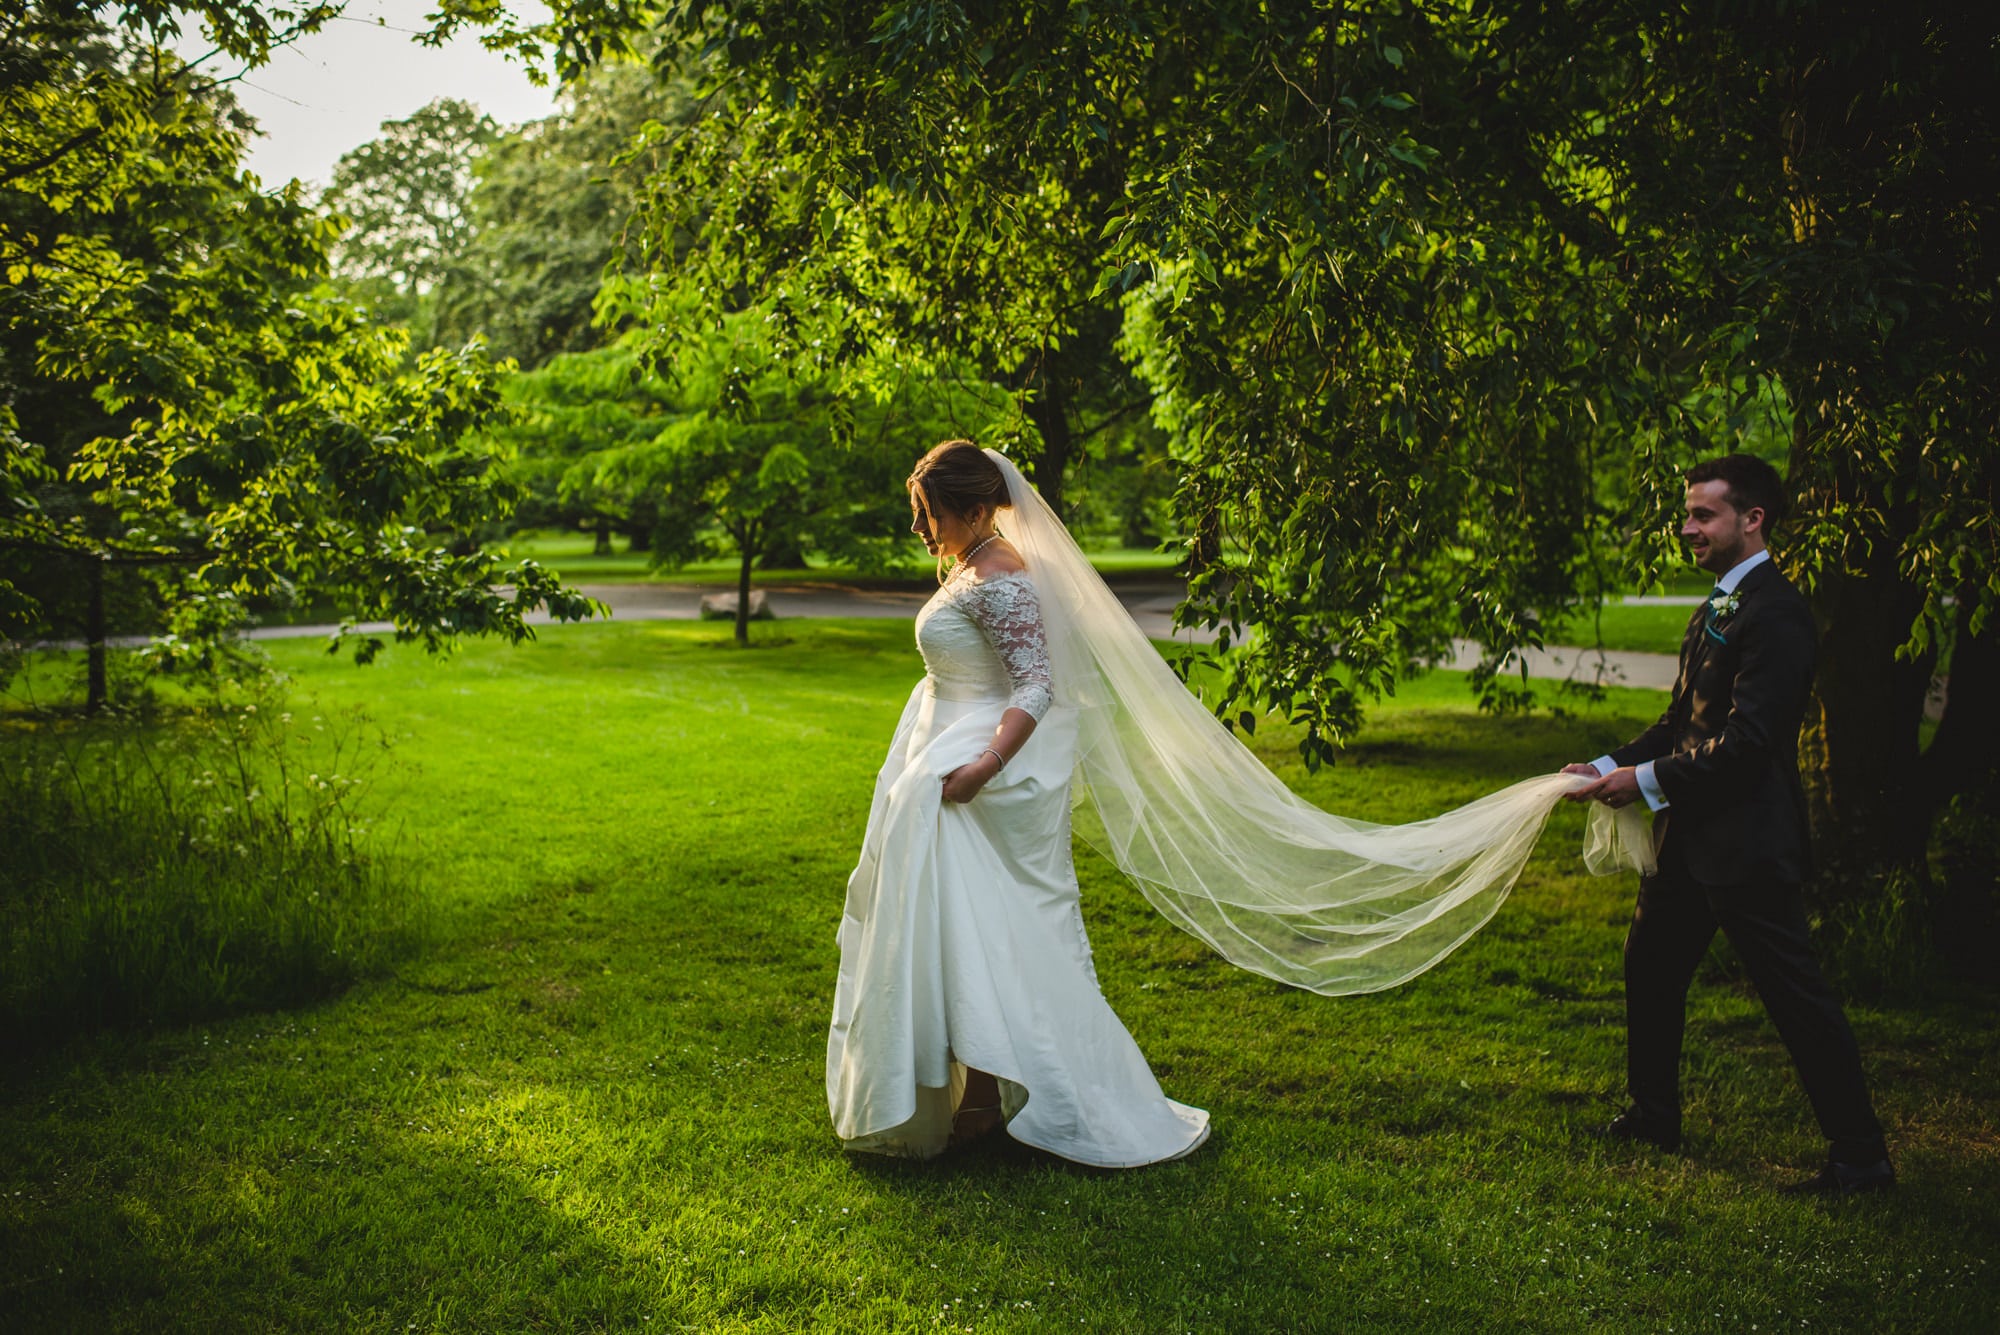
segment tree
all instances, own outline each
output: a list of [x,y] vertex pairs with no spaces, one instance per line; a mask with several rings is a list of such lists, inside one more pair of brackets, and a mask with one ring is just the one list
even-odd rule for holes
[[470,242],[474,225],[469,205],[479,156],[500,136],[496,123],[470,103],[440,97],[403,120],[385,121],[379,137],[341,156],[322,204],[345,220],[345,229],[332,249],[333,268],[354,295],[370,301],[383,317],[410,325],[419,348],[435,343],[437,289],[458,263]]
[[[1790,474],[1803,499],[1804,523],[1793,545],[1811,575],[1814,604],[1825,628],[1816,720],[1808,730],[1816,839],[1828,856],[1823,891],[1846,902],[1940,909],[1939,940],[1963,944],[1969,923],[1963,883],[1933,904],[1925,850],[1938,816],[1963,799],[1999,815],[2000,709],[1982,684],[2000,679],[2000,534],[1995,515],[2000,392],[1993,377],[2000,270],[1999,200],[1982,180],[2000,167],[2000,16],[1941,4],[1893,12],[1827,5],[1796,13],[1774,4],[1747,16],[1726,47],[1748,87],[1733,119],[1758,229],[1722,276],[1735,282],[1744,313],[1721,328],[1740,350],[1732,361],[1780,389],[1790,409]],[[1944,650],[1955,690],[1928,751],[1919,746],[1925,697]],[[1713,222],[1685,207],[1666,216],[1713,234]]]
[[[771,356],[759,320],[737,317],[680,366],[671,382],[643,359],[643,340],[634,334],[599,352],[560,355],[528,381],[534,402],[564,401],[560,420],[589,424],[584,436],[593,446],[564,469],[564,489],[625,497],[627,505],[655,507],[659,519],[651,544],[655,565],[675,565],[711,546],[738,562],[736,643],[747,646],[753,568],[770,554],[812,551],[863,570],[891,566],[907,548],[908,510],[900,484],[917,457],[936,440],[993,424],[1010,410],[1006,396],[988,386],[962,386],[953,398],[915,392],[856,405],[823,383],[799,380]],[[559,430],[522,438],[524,460],[564,434]]]
[[[1511,263],[1476,263],[1469,247],[1416,267],[1389,244],[1420,235],[1405,196],[1432,156],[1412,136],[1397,47],[1309,10],[1131,5],[1085,10],[1045,3],[970,17],[955,8],[810,4],[702,6],[672,13],[664,32],[713,52],[715,90],[703,119],[671,140],[646,228],[685,254],[658,252],[644,288],[659,304],[652,328],[691,339],[722,313],[755,308],[797,364],[862,379],[963,361],[1024,391],[1041,449],[1035,481],[1056,499],[1078,435],[1069,422],[1076,401],[1092,397],[1110,416],[1136,405],[1179,423],[1201,598],[1230,591],[1209,624],[1257,622],[1278,634],[1230,662],[1232,691],[1273,701],[1308,724],[1308,757],[1319,761],[1358,717],[1358,698],[1470,631],[1494,648],[1485,683],[1498,700],[1506,652],[1581,598],[1575,587],[1588,547],[1577,489],[1591,428],[1571,391],[1599,314],[1562,308],[1528,326],[1495,329],[1519,303],[1493,294],[1544,255],[1512,246]],[[1317,347],[1338,270],[1394,311],[1369,310],[1350,376],[1328,378],[1333,348]],[[1435,404],[1412,405],[1378,449],[1361,442],[1414,356],[1436,354],[1462,350]],[[1338,463],[1303,515],[1287,513],[1286,482],[1327,470],[1299,455]],[[1558,482],[1560,503],[1521,517],[1523,472]],[[1133,293],[1146,295],[1130,365],[1113,354]],[[1415,467],[1429,487],[1407,499],[1378,483],[1379,469]],[[1520,467],[1486,467],[1491,432],[1520,454]],[[1298,145],[1275,153],[1271,117],[1297,119]],[[1223,202],[1246,172],[1270,182],[1254,199]],[[1350,141],[1330,163],[1313,155],[1337,128]],[[1200,457],[1228,437],[1241,456]],[[673,313],[692,299],[702,315],[683,323]],[[1225,528],[1237,560],[1221,566]],[[1300,569],[1302,542],[1320,558]]]
[[443,267],[435,297],[438,338],[458,342],[482,335],[497,357],[510,357],[531,370],[559,352],[584,351],[616,338],[617,330],[595,321],[595,303],[606,266],[637,262],[638,246],[627,240],[627,226],[652,167],[651,157],[626,157],[634,139],[647,124],[676,124],[689,117],[690,97],[685,80],[662,79],[642,63],[616,62],[594,68],[566,85],[561,112],[497,137],[478,159],[468,207],[470,226],[463,244]]
[[[266,195],[240,173],[241,131],[218,88],[157,45],[181,17],[198,16],[230,55],[258,61],[278,38],[269,13],[242,6],[127,5],[107,12],[53,3],[24,10],[0,30],[9,82],[0,91],[11,135],[0,163],[0,355],[0,498],[1,586],[13,637],[46,634],[48,608],[31,594],[88,573],[89,703],[105,701],[107,571],[146,570],[166,631],[157,662],[212,661],[244,598],[304,584],[349,592],[358,612],[391,616],[399,635],[436,647],[460,632],[529,636],[525,614],[544,605],[562,618],[589,614],[590,605],[529,562],[503,574],[492,555],[454,538],[505,508],[511,494],[463,437],[497,406],[493,366],[477,351],[427,353],[405,367],[403,337],[319,289],[331,229],[292,188]],[[332,12],[316,6],[298,21],[309,26]]]
[[[1097,143],[1081,130],[1060,135],[1062,150],[1077,150],[1054,167],[1045,152],[1001,162],[981,139],[976,108],[948,140],[923,139],[941,123],[927,115],[909,123],[843,117],[850,93],[837,70],[816,71],[811,52],[869,41],[869,29],[846,6],[805,4],[756,14],[757,46],[768,58],[733,64],[685,125],[650,125],[637,142],[656,162],[642,204],[641,273],[613,295],[657,336],[653,355],[672,360],[680,336],[699,342],[716,319],[755,304],[764,308],[784,356],[809,376],[837,375],[843,388],[874,392],[912,377],[964,374],[1013,389],[1033,430],[1011,441],[1050,504],[1061,507],[1067,470],[1103,427],[1143,406],[1147,395],[1110,351],[1119,331],[1118,311],[1089,300],[1102,268],[1102,226],[1121,206],[1123,142]],[[661,42],[655,65],[683,69],[708,38],[708,18],[686,10],[646,39]],[[1012,56],[1039,49],[1048,29],[1031,23],[1005,37]],[[684,325],[676,321],[691,304],[701,313]]]
[[[557,354],[536,369],[507,376],[501,389],[512,410],[489,434],[510,459],[509,475],[524,491],[524,501],[515,518],[530,526],[589,527],[596,532],[598,554],[609,554],[613,529],[628,533],[637,549],[649,548],[663,526],[670,536],[685,532],[692,541],[693,521],[686,515],[669,518],[663,511],[660,490],[647,475],[607,469],[607,463],[655,439],[670,421],[686,414],[679,394],[659,375],[646,372],[629,337],[605,348]],[[664,559],[690,554],[669,544]]]

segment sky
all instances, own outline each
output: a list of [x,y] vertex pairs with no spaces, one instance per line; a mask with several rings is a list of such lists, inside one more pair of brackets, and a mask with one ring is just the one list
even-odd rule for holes
[[[275,53],[267,66],[251,71],[234,86],[239,103],[258,123],[262,133],[249,147],[246,165],[270,188],[296,177],[323,187],[341,154],[377,136],[382,121],[404,118],[437,97],[453,97],[470,102],[505,126],[543,117],[554,110],[555,88],[534,86],[520,66],[481,48],[475,36],[462,34],[442,49],[420,46],[413,35],[426,29],[431,0],[352,0],[343,18]],[[196,31],[175,44],[184,57],[191,59],[209,50]],[[510,5],[516,12],[539,19],[547,12],[533,3]]]

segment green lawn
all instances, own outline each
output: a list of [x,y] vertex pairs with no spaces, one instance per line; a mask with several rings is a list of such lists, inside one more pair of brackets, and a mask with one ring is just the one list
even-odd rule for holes
[[[1602,1148],[1577,1133],[1615,1110],[1623,1065],[1618,951],[1634,885],[1579,874],[1580,811],[1560,811],[1515,895],[1488,929],[1441,967],[1392,993],[1338,1001],[1287,990],[1227,967],[1161,920],[1101,862],[1080,866],[1103,986],[1174,1096],[1212,1110],[1215,1138],[1189,1161],[1123,1174],[1079,1169],[998,1140],[926,1166],[845,1157],[827,1126],[821,1070],[840,901],[881,748],[918,669],[905,622],[760,624],[758,649],[726,649],[727,627],[650,622],[555,629],[520,650],[478,644],[443,662],[397,647],[363,671],[291,642],[273,650],[305,694],[331,705],[362,700],[399,743],[377,796],[403,823],[398,855],[439,908],[423,955],[313,1008],[73,1043],[8,1074],[0,1104],[0,1327],[11,1330],[1433,1331],[1980,1330],[2000,1305],[2000,1147],[1992,1004],[1853,1007],[1905,1182],[1895,1196],[1830,1206],[1773,1195],[1819,1153],[1805,1102],[1759,1006],[1717,957],[1692,1005],[1687,1157]],[[1659,695],[1629,690],[1567,718],[1489,719],[1467,709],[1461,681],[1441,674],[1409,684],[1339,767],[1308,777],[1275,726],[1258,730],[1265,757],[1312,799],[1363,818],[1408,819],[1604,748],[1658,713]]]
[[[570,583],[589,584],[659,581],[663,582],[735,585],[739,568],[735,560],[715,559],[695,562],[670,570],[652,570],[646,553],[630,551],[622,541],[615,541],[612,555],[594,555],[594,539],[590,534],[538,531],[519,534],[500,543],[514,558],[532,558],[556,570]],[[1103,573],[1171,573],[1180,557],[1144,548],[1117,547],[1091,551],[1091,562]],[[822,565],[804,569],[757,569],[756,582],[845,582],[858,578],[855,571],[837,566]],[[906,578],[919,582],[931,576],[929,557],[911,540]]]
[[1637,605],[1613,602],[1601,607],[1595,618],[1578,617],[1554,626],[1547,638],[1549,643],[1588,646],[1597,643],[1600,635],[1604,649],[1619,652],[1642,652],[1676,655],[1694,608],[1682,605]]

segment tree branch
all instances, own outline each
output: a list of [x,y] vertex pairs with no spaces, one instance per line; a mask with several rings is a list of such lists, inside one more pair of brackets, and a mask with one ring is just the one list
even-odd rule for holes
[[34,173],[54,164],[70,153],[102,135],[106,127],[100,124],[79,131],[62,144],[50,150],[34,161],[16,165],[0,172],[0,186],[10,184],[17,179]]
[[118,565],[196,565],[212,560],[216,554],[207,550],[179,552],[138,550],[94,543],[88,546],[64,543],[58,538],[51,540],[0,535],[0,550],[34,551],[51,555]]
[[1135,412],[1150,407],[1157,395],[1148,395],[1114,409],[1092,427],[1073,436],[1073,443],[1080,444],[1129,416]]

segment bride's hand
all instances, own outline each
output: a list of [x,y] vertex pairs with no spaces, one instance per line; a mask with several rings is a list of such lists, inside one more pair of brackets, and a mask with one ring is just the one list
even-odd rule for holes
[[954,803],[968,803],[998,771],[998,767],[990,753],[983,753],[977,759],[952,771],[944,777],[942,793],[944,801]]

